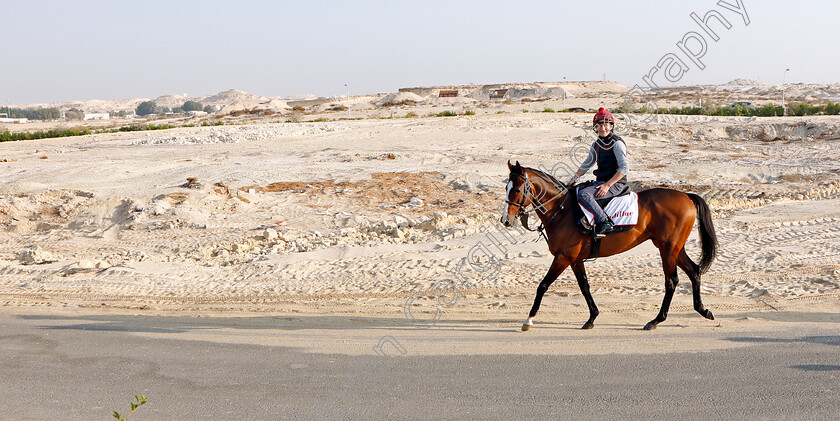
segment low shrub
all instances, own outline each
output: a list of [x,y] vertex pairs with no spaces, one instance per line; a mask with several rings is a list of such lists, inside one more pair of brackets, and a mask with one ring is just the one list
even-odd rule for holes
[[178,127],[173,125],[167,124],[157,124],[149,123],[151,124],[140,125],[136,125],[124,126],[119,128],[115,130],[111,129],[109,132],[127,132],[142,131],[159,130],[170,129]]
[[87,129],[77,130],[79,129],[50,129],[50,130],[31,132],[12,132],[6,131],[0,132],[0,142],[9,141],[31,140],[40,139],[87,135],[91,134],[91,131]]

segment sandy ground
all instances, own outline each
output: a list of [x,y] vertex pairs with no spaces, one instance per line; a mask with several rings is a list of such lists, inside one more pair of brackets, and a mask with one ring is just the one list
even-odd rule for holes
[[[516,326],[524,319],[549,262],[546,246],[535,234],[501,229],[497,223],[509,159],[563,173],[592,115],[522,112],[524,105],[539,111],[550,103],[497,104],[473,116],[425,117],[453,106],[416,106],[416,118],[376,118],[382,111],[365,106],[362,120],[291,123],[268,117],[245,124],[98,135],[0,144],[0,304],[10,308],[116,309],[165,314],[268,314],[322,316],[406,322],[406,301],[416,324],[483,319]],[[766,118],[659,116],[647,122],[636,121],[627,135],[634,187],[665,186],[701,194],[712,208],[721,252],[703,281],[704,302],[718,314],[804,310],[833,313],[840,309],[840,152],[840,117]],[[586,265],[604,323],[621,321],[642,326],[656,314],[662,298],[664,279],[656,249],[649,242],[629,252]],[[571,271],[562,274],[545,298],[537,323],[580,325],[588,312]],[[431,287],[451,274],[478,244],[488,245],[498,243],[489,253],[500,262],[498,273],[460,272],[470,285],[440,302]],[[683,274],[672,308],[673,314],[691,314],[690,284]],[[718,324],[693,315],[685,323],[712,328]],[[690,257],[700,257],[695,234],[688,244]],[[413,107],[392,107],[400,117]],[[618,96],[589,101],[619,102]]]

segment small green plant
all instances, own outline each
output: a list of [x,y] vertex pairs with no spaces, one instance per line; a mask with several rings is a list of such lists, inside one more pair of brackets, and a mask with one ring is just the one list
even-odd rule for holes
[[225,124],[223,121],[219,120],[220,121],[213,122],[205,121],[201,123],[201,126],[220,126]]
[[416,113],[412,112],[408,112],[407,114],[406,112],[405,118],[415,118],[419,116]]
[[466,111],[465,109],[464,115],[474,115],[477,113],[474,110],[468,109]]
[[830,115],[835,115],[840,114],[840,103],[829,102],[829,103],[824,106],[824,110],[825,114]]
[[755,111],[756,115],[761,116],[779,116],[783,115],[783,111],[784,111],[782,106],[778,106],[771,104],[764,104],[766,105],[756,108]]
[[542,112],[547,113],[555,113],[555,110],[551,108],[547,108],[549,107],[545,108]]
[[815,115],[820,112],[824,109],[824,107],[816,106],[810,104],[804,103],[793,103],[788,106],[788,115],[797,116],[811,115]]
[[446,117],[457,116],[457,113],[453,111],[447,110],[440,113],[436,114],[437,117]]
[[135,400],[130,402],[131,408],[131,412],[123,417],[120,413],[115,410],[113,413],[113,417],[120,421],[124,421],[128,419],[136,410],[138,408],[147,402],[147,398],[142,395],[135,395]]
[[291,113],[289,115],[287,122],[297,123],[300,122],[303,116],[303,112],[302,110],[298,110],[298,108],[303,108],[301,107],[295,107]]
[[168,124],[155,124],[152,123],[144,125],[137,125],[123,126],[115,130],[118,132],[130,132],[139,131],[160,130],[176,128],[177,126],[172,125]]

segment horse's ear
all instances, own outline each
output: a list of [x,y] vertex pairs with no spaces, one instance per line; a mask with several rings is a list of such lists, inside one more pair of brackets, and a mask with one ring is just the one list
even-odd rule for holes
[[509,168],[510,171],[511,169],[512,171],[513,167],[511,163],[509,159],[507,163],[507,164]]
[[515,167],[520,168],[521,168],[521,166],[518,160],[517,159],[515,166]]

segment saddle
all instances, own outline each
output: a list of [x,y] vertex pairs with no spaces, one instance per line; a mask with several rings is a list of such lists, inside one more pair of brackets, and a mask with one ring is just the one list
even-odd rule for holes
[[[594,236],[594,227],[589,223],[580,206],[574,206],[575,220],[578,221],[578,226],[581,232],[585,235],[589,235]],[[632,192],[630,186],[625,186],[623,190],[618,194],[608,198],[596,199],[596,201],[602,209],[605,209],[610,202],[615,199],[620,197],[629,195]],[[607,235],[626,231],[632,228],[634,225],[616,225]],[[586,188],[594,184],[594,181],[587,181],[575,186],[578,189]]]
[[611,197],[602,199],[598,199],[596,198],[597,203],[603,208],[604,208],[614,199],[630,194],[631,192],[630,186],[625,185],[621,192],[620,192],[616,195]]

